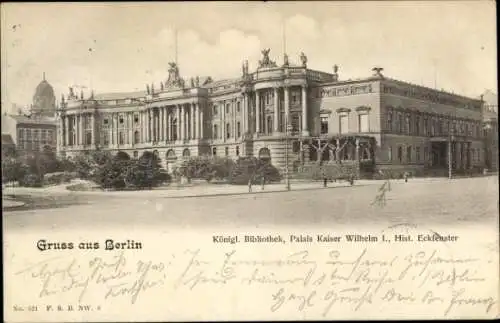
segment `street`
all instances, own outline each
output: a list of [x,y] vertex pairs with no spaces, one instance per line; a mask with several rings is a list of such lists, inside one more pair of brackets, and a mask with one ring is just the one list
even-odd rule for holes
[[[385,193],[385,206],[376,201],[382,181],[378,184],[334,187],[325,189],[293,190],[289,192],[248,193],[229,195],[176,198],[165,198],[155,191],[91,194],[84,192],[69,192],[62,199],[73,201],[56,208],[45,207],[40,209],[3,212],[5,230],[20,233],[25,230],[50,228],[57,231],[98,227],[102,229],[125,228],[181,229],[192,230],[212,228],[223,229],[252,228],[266,228],[273,229],[289,227],[297,228],[356,227],[384,226],[401,223],[423,224],[427,226],[496,225],[498,220],[498,178],[494,176],[478,178],[426,180],[410,180],[407,184],[400,181],[391,183],[391,190]],[[56,199],[55,195],[45,198]]]

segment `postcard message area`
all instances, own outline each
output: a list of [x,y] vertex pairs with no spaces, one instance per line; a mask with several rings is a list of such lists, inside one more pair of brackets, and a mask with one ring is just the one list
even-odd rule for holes
[[477,230],[447,230],[431,231],[416,227],[401,227],[369,231],[364,229],[357,232],[336,230],[299,232],[295,229],[278,232],[257,230],[232,232],[145,232],[141,231],[44,234],[7,234],[5,241],[5,308],[7,322],[34,320],[40,321],[123,320],[178,320],[287,319],[404,318],[433,318],[496,317],[498,313],[498,250],[498,241],[482,239],[497,236],[491,231],[479,236]]

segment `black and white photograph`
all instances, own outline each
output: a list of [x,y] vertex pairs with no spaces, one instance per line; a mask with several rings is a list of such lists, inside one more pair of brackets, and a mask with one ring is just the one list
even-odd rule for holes
[[496,6],[495,1],[465,1],[101,2],[32,3],[12,2],[1,4],[2,211],[4,266],[5,322],[308,320],[499,318],[498,104]]

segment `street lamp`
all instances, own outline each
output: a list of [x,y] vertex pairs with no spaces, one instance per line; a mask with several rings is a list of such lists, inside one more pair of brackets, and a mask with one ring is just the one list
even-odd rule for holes
[[286,123],[285,140],[285,182],[287,191],[291,190],[290,184],[289,173],[289,168],[288,163],[289,165],[289,160],[288,153],[289,155],[288,149],[289,151],[288,142],[288,136],[292,129],[292,126],[288,123],[288,119]]
[[448,144],[449,142],[448,149],[448,178],[451,179],[452,179],[452,144],[454,137],[454,127],[451,127],[449,135],[449,139]]

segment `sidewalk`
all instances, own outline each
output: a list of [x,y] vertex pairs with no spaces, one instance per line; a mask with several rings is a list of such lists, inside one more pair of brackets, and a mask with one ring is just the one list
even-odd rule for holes
[[[263,191],[260,185],[253,185],[250,193],[247,185],[212,184],[204,183],[196,183],[186,186],[177,186],[173,185],[161,187],[150,190],[124,191],[71,191],[67,189],[68,186],[88,182],[81,180],[73,180],[72,183],[40,188],[30,188],[24,187],[4,188],[4,195],[31,195],[35,196],[64,195],[73,194],[84,195],[132,198],[147,198],[151,197],[162,198],[181,198],[219,196],[251,194],[258,194],[287,191],[285,183],[269,184],[265,185]],[[329,182],[325,188],[322,181],[306,182],[297,182],[291,181],[291,191],[298,191],[351,187],[347,181]],[[410,178],[406,184],[403,179],[394,180],[390,180],[393,185],[403,184],[407,185],[434,182],[449,182],[450,180],[446,178]],[[356,180],[352,187],[372,185],[382,185],[384,180]]]

